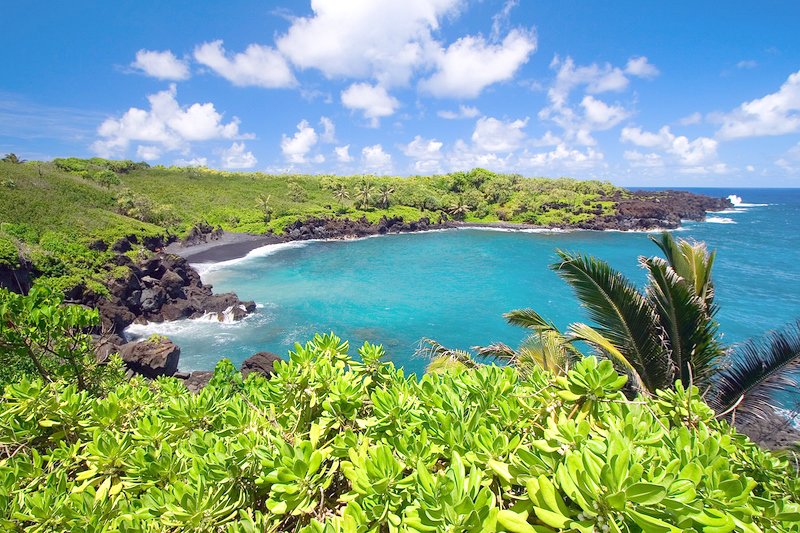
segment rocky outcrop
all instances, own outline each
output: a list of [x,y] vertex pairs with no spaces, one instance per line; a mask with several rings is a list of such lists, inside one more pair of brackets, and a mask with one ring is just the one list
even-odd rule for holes
[[126,343],[119,347],[119,353],[126,366],[135,373],[152,379],[162,376],[173,376],[177,370],[180,357],[180,348],[168,339],[162,337],[148,339],[143,341]]
[[243,378],[247,378],[248,375],[254,372],[259,373],[268,378],[274,373],[274,363],[283,359],[276,354],[269,352],[258,352],[244,361],[241,366],[240,369]]
[[188,375],[184,380],[184,384],[189,391],[195,393],[199,393],[209,382],[214,375],[214,371],[195,371]]
[[215,228],[206,223],[201,223],[192,227],[188,234],[181,242],[185,246],[190,246],[217,240],[223,235],[223,230],[219,225]]
[[242,302],[234,293],[214,294],[211,285],[204,284],[199,275],[184,258],[173,255],[158,256],[137,265],[125,255],[118,255],[116,260],[121,266],[128,266],[127,274],[108,283],[109,295],[100,297],[89,294],[78,294],[75,299],[99,309],[103,328],[107,332],[121,333],[126,327],[135,322],[160,322],[188,318],[196,318],[210,314],[221,320],[237,320],[256,310],[253,301]]
[[304,220],[299,220],[287,226],[284,231],[285,236],[290,240],[333,239],[355,238],[381,234],[411,232],[448,227],[446,224],[434,224],[426,217],[410,222],[405,222],[402,217],[388,217],[384,216],[375,224],[371,223],[364,217],[356,220],[328,218],[311,218]]

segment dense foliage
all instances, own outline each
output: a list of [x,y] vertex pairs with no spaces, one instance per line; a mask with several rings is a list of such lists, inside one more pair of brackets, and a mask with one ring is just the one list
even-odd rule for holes
[[79,391],[74,384],[25,379],[6,387],[0,409],[0,519],[5,528],[35,531],[123,531],[186,530],[350,532],[371,531],[686,531],[800,531],[797,477],[788,465],[718,422],[694,389],[677,389],[629,402],[619,391],[627,379],[614,372],[610,362],[585,359],[560,378],[538,369],[522,377],[513,367],[489,367],[410,378],[383,361],[383,349],[366,343],[359,351],[361,362],[347,357],[348,345],[330,334],[296,347],[270,380],[254,375],[244,382],[228,361],[221,362],[210,385],[195,396],[177,380],[164,378],[148,383],[138,378],[110,389],[103,397]]

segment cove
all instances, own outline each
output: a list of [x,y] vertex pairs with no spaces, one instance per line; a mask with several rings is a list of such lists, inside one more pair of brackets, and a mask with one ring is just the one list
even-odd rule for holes
[[[316,332],[333,332],[350,341],[352,353],[364,341],[383,344],[390,359],[410,372],[423,372],[426,361],[412,357],[422,337],[432,337],[446,346],[464,348],[499,341],[515,346],[525,335],[524,331],[506,324],[501,314],[515,308],[532,307],[564,329],[570,322],[588,319],[569,288],[549,267],[558,248],[596,255],[640,284],[646,279],[636,260],[641,255],[655,255],[658,250],[645,233],[599,232],[536,232],[461,229],[426,233],[394,235],[350,241],[288,243],[262,248],[243,259],[199,267],[205,281],[214,285],[216,291],[235,291],[241,298],[255,300],[259,307],[255,314],[236,324],[197,320],[131,327],[128,332],[136,337],[157,333],[168,336],[182,347],[181,370],[211,369],[224,356],[238,364],[256,351],[269,350],[284,356],[295,342],[305,342]],[[721,328],[728,343],[742,341],[800,318],[800,236],[796,221],[800,219],[800,190],[713,190],[714,195],[738,194],[745,202],[729,212],[716,213],[703,223],[687,223],[676,236],[704,241],[718,253],[714,270]]]

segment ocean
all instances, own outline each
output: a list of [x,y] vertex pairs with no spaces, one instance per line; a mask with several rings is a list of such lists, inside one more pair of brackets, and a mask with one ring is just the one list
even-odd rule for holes
[[[421,338],[431,338],[451,348],[465,348],[501,341],[514,347],[526,335],[524,330],[507,325],[501,315],[514,308],[531,307],[563,328],[573,321],[588,320],[570,289],[548,266],[556,260],[556,249],[584,252],[603,259],[641,285],[647,279],[636,258],[660,252],[644,233],[573,231],[509,231],[461,229],[331,242],[294,242],[257,249],[244,259],[197,267],[216,292],[234,291],[244,300],[256,300],[257,312],[240,322],[228,323],[202,319],[130,327],[129,335],[165,334],[182,347],[181,370],[212,369],[223,356],[238,364],[254,353],[267,350],[285,356],[296,342],[304,343],[317,332],[333,332],[350,342],[352,354],[365,341],[383,344],[390,359],[409,372],[423,373],[427,361],[413,357]],[[721,331],[727,343],[737,343],[800,319],[800,189],[692,189],[699,193],[720,196],[736,195],[743,200],[732,210],[710,214],[705,222],[687,222],[675,233],[678,237],[703,241],[718,253],[714,273]]]

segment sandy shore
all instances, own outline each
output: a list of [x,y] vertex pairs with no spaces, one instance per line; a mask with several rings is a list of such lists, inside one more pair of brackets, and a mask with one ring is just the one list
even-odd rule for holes
[[238,233],[224,232],[221,237],[201,243],[186,246],[179,242],[172,243],[165,248],[165,252],[181,256],[193,263],[213,263],[236,259],[243,257],[253,250],[262,246],[284,242],[284,239],[274,235],[256,235],[244,233]]

